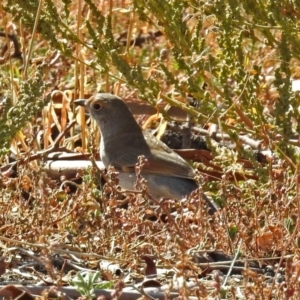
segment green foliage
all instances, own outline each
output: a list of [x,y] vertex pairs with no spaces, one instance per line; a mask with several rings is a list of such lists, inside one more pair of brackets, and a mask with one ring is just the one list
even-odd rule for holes
[[[267,122],[263,113],[262,101],[258,101],[258,96],[257,92],[262,86],[258,76],[262,69],[256,65],[250,66],[254,71],[252,75],[247,69],[246,60],[250,50],[253,54],[260,49],[257,47],[273,46],[275,51],[274,59],[281,63],[275,63],[275,79],[273,83],[279,95],[275,103],[274,118],[271,123],[277,127],[277,133],[282,134],[282,140],[276,145],[290,157],[293,157],[293,150],[288,141],[293,134],[292,129],[292,117],[299,120],[299,113],[296,109],[297,103],[295,95],[291,90],[291,61],[293,57],[298,59],[299,53],[299,40],[297,37],[299,30],[299,23],[294,12],[299,10],[300,5],[294,1],[284,1],[275,4],[273,1],[255,2],[251,1],[227,1],[219,0],[212,6],[210,12],[215,14],[223,28],[220,32],[219,41],[222,51],[219,56],[226,64],[220,64],[218,71],[221,75],[219,79],[224,89],[224,95],[229,106],[232,102],[233,98],[238,97],[241,107],[253,121],[257,127],[257,136],[261,135],[260,128]],[[238,83],[237,89],[232,90],[228,85],[229,80]],[[270,133],[270,140],[274,140],[274,136]],[[255,108],[255,114],[253,114],[253,108]],[[283,17],[285,11],[287,15]]]
[[[118,15],[101,12],[92,0],[84,1],[91,13],[84,21],[85,30],[84,40],[79,40],[76,33],[69,25],[71,17],[68,12],[70,0],[63,0],[61,4],[63,14],[59,14],[57,5],[51,0],[45,0],[37,30],[52,48],[59,49],[64,56],[73,57],[72,45],[79,43],[93,55],[90,66],[103,75],[108,75],[112,83],[118,80],[139,91],[140,96],[155,106],[160,92],[163,100],[175,106],[173,99],[174,93],[185,98],[189,93],[201,103],[201,109],[183,107],[199,120],[204,121],[203,115],[209,116],[209,121],[222,125],[224,131],[232,136],[245,133],[274,142],[276,134],[281,134],[283,138],[277,143],[270,142],[268,146],[272,150],[280,149],[279,153],[283,153],[297,161],[297,156],[289,142],[295,131],[300,129],[300,117],[297,107],[299,98],[291,90],[292,67],[293,61],[298,59],[300,51],[298,12],[300,8],[298,1],[286,0],[278,2],[270,1],[256,1],[218,0],[214,1],[178,0],[167,1],[149,0],[134,0],[127,11],[136,15],[136,22],[146,22],[162,32],[168,43],[161,50],[157,44],[152,61],[132,47],[129,52],[127,47],[123,47],[116,41]],[[39,1],[35,0],[25,1],[7,0],[6,10],[12,13],[15,20],[22,20],[24,25],[32,29]],[[274,89],[278,94],[273,104],[272,116],[267,118],[264,109],[267,101],[264,96],[265,90]],[[246,126],[235,109],[236,105],[252,123],[253,127]],[[233,130],[227,127],[222,119],[233,118],[238,122]],[[271,83],[266,80],[268,65],[272,61],[272,75],[274,79]],[[164,51],[169,52],[169,60],[157,55]],[[272,58],[265,54],[268,48],[272,48]],[[265,127],[271,127],[275,129],[266,132]],[[207,86],[206,91],[201,87],[204,82]],[[292,120],[297,120],[296,129]],[[148,72],[152,67],[151,77]]]
[[101,289],[107,289],[112,288],[113,284],[112,282],[100,283],[98,281],[100,277],[100,272],[96,272],[92,273],[90,272],[85,271],[81,272],[78,272],[74,278],[70,281],[70,285],[74,286],[81,295],[86,297],[86,299],[93,299],[95,298],[95,294],[94,292],[96,288]]
[[25,81],[20,81],[18,102],[13,106],[12,95],[8,93],[5,97],[5,101],[3,103],[4,109],[0,121],[0,156],[8,152],[12,138],[39,112],[47,103],[50,100],[49,97],[44,97],[44,93],[46,86],[45,82],[43,80],[43,76],[44,70],[40,67],[32,77]]

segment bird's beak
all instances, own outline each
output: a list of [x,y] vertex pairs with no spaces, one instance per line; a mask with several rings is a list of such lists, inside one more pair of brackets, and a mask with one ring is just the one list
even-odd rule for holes
[[85,107],[86,105],[86,100],[84,99],[78,99],[74,101],[75,104],[81,106]]
[[77,105],[81,106],[85,108],[85,115],[88,116],[90,115],[88,109],[86,107],[86,101],[88,100],[84,99],[78,99],[74,101],[75,105]]

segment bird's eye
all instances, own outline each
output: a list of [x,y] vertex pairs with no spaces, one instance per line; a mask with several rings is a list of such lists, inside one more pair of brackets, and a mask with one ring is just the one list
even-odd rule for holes
[[93,106],[93,108],[97,111],[98,111],[103,107],[98,103],[94,103]]

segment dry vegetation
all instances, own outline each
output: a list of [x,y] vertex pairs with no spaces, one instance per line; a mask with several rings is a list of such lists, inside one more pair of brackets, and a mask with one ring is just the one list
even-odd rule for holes
[[[121,294],[124,285],[134,284],[144,298],[146,289],[166,285],[170,298],[170,291],[178,291],[182,298],[195,297],[199,299],[300,299],[299,278],[299,218],[300,210],[299,187],[299,94],[292,89],[300,75],[299,50],[300,5],[295,1],[155,0],[112,1],[104,0],[69,1],[65,0],[23,1],[6,0],[0,3],[0,86],[0,210],[1,248],[0,277],[4,287],[0,292],[0,296],[15,297],[21,291],[12,284],[32,285],[25,297],[41,293],[46,287],[38,289],[36,283],[59,288],[70,284],[78,271],[102,271],[84,291],[87,298],[92,286],[113,289],[111,294],[101,294],[108,298],[138,298],[140,294]],[[93,124],[85,124],[84,112],[73,107],[72,100],[88,96],[100,90],[117,94],[127,101],[141,125],[153,129],[168,142],[184,133],[176,129],[170,134],[174,119],[188,124],[193,136],[202,137],[206,148],[178,151],[197,168],[201,191],[177,203],[171,200],[155,208],[145,193],[123,195],[117,188],[116,175],[112,169],[104,175],[108,183],[104,186],[97,166],[78,172],[79,160],[97,158],[99,135]],[[61,171],[59,177],[50,175],[47,163],[53,153],[64,152],[60,158],[66,161],[67,153],[79,153],[66,163],[75,173],[72,179]],[[202,189],[223,208],[217,214],[209,217],[199,196]],[[223,259],[231,261],[236,254],[239,262],[233,270],[229,270],[230,263],[217,263]],[[54,291],[43,294],[44,299],[65,297]],[[148,276],[162,269],[163,274],[151,281]],[[76,294],[60,289],[75,299]]]

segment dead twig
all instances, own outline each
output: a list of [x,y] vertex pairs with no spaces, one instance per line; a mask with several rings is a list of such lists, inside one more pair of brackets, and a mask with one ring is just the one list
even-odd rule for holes
[[34,160],[41,159],[47,155],[53,152],[60,150],[59,145],[60,142],[69,130],[75,125],[76,121],[77,120],[72,120],[66,127],[57,137],[52,146],[47,149],[43,150],[31,155],[28,157],[23,157],[16,161],[8,165],[4,166],[0,168],[0,172],[4,172],[4,171],[8,172],[13,169],[16,165],[22,165]]

